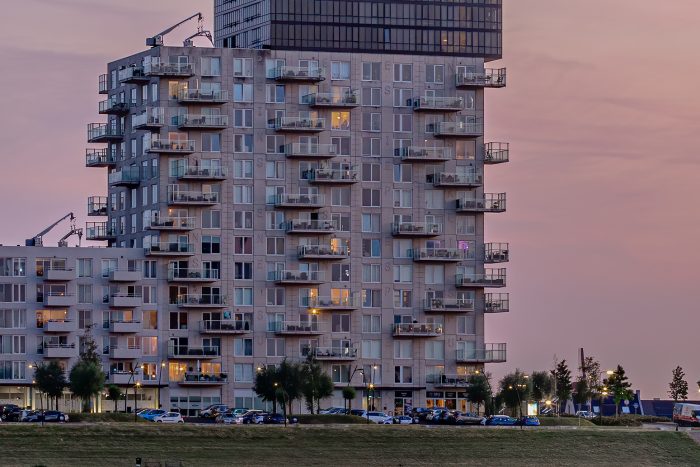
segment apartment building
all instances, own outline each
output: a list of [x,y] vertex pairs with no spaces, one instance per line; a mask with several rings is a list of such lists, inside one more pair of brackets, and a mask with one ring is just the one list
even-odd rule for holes
[[[426,36],[441,38],[421,50],[397,49],[417,39],[402,35],[415,24],[399,16],[416,11],[413,1],[384,2],[398,26],[381,23],[385,49],[376,49],[376,41],[348,44],[297,44],[295,33],[272,33],[259,44],[232,38],[246,25],[222,26],[229,16],[248,4],[261,4],[269,16],[263,27],[276,32],[276,20],[292,2],[336,9],[337,4],[359,5],[378,2],[297,1],[215,2],[218,48],[157,47],[110,63],[97,84],[105,99],[97,108],[107,122],[89,124],[86,166],[108,169],[107,190],[88,199],[88,215],[107,218],[87,224],[87,239],[107,242],[108,249],[67,249],[48,255],[48,249],[0,249],[6,265],[24,261],[23,275],[6,274],[10,288],[23,281],[30,289],[66,285],[62,292],[78,293],[83,281],[93,283],[92,318],[103,325],[93,333],[106,346],[105,369],[114,382],[130,388],[139,378],[139,405],[162,406],[192,414],[210,402],[249,407],[260,404],[251,390],[255,372],[264,366],[314,355],[331,377],[338,390],[328,404],[342,404],[341,388],[349,384],[359,390],[354,406],[367,405],[400,413],[414,406],[443,406],[469,410],[464,391],[467,376],[490,363],[506,361],[506,344],[484,342],[485,316],[510,310],[503,264],[509,260],[509,245],[484,238],[485,217],[506,211],[506,194],[485,189],[488,170],[509,160],[509,144],[484,140],[484,112],[486,89],[506,86],[505,68],[489,68],[486,62],[500,57],[500,1],[433,2],[437,12],[425,11]],[[28,295],[9,312],[23,314],[27,336],[47,334],[32,318],[46,306]],[[64,284],[56,284],[39,275],[38,259],[49,256],[73,271]],[[66,340],[80,345],[82,303],[72,302],[61,309],[79,324],[63,333]],[[3,384],[28,383],[28,373],[15,373],[14,355]],[[323,15],[298,21],[337,22],[323,27],[338,29],[348,17]],[[80,277],[80,257],[93,257],[94,278]],[[117,320],[141,320],[124,333],[113,331],[112,312]],[[111,270],[126,270],[135,281],[113,281]],[[126,308],[114,305],[113,294],[134,298]],[[123,345],[139,347],[132,355],[113,353]],[[49,357],[26,352],[18,361]]]

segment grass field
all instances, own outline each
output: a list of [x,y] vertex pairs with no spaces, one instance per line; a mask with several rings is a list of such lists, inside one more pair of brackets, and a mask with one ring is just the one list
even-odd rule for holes
[[601,465],[700,465],[700,447],[683,433],[624,429],[500,429],[447,427],[401,426],[310,427],[228,426],[166,426],[117,423],[113,424],[83,424],[56,426],[0,425],[1,464],[5,466],[16,465],[46,465],[133,466],[136,457],[142,457],[144,461],[191,465],[353,465]]

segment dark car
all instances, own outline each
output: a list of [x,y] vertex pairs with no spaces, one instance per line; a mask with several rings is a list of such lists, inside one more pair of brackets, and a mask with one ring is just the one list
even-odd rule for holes
[[518,425],[529,426],[540,426],[540,422],[538,418],[535,416],[524,416],[519,420]]
[[23,422],[38,422],[42,420],[42,414],[40,411],[32,410],[25,410],[21,415],[20,421]]
[[492,416],[487,419],[484,424],[491,426],[514,426],[518,424],[519,420],[515,418],[509,416],[503,415],[495,415],[497,416]]
[[63,423],[68,421],[68,416],[62,412],[58,411],[45,411],[43,414],[43,422],[52,422]]
[[263,423],[266,424],[283,424],[285,423],[285,419],[284,415],[277,413],[274,413],[266,415],[263,418]]
[[23,410],[18,407],[13,410],[5,415],[4,416],[3,420],[9,422],[18,422],[21,420],[22,416],[22,411]]
[[255,411],[250,411],[238,418],[237,417],[236,423],[245,424],[259,424],[263,422],[264,418],[268,413],[260,411],[254,410]]
[[6,416],[15,410],[19,410],[18,406],[14,404],[4,404],[0,405],[0,416],[4,421],[6,418]]

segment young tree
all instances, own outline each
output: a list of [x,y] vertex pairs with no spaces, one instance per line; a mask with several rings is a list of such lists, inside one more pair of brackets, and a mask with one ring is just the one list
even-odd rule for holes
[[262,367],[256,374],[253,389],[256,394],[265,402],[273,402],[273,412],[277,412],[277,396],[276,391],[279,379],[277,367]]
[[102,361],[99,353],[97,344],[92,336],[92,328],[94,324],[90,325],[87,325],[83,334],[81,342],[81,347],[79,356],[81,361],[90,362],[101,365]]
[[579,368],[581,372],[581,377],[585,378],[589,396],[589,400],[585,401],[588,405],[589,411],[592,406],[591,402],[594,396],[602,391],[601,377],[602,373],[600,364],[593,356],[584,357],[584,362]]
[[314,407],[316,407],[316,411],[320,410],[320,400],[327,397],[331,396],[333,392],[333,384],[331,379],[327,374],[323,372],[320,365],[311,354],[303,366],[302,391],[306,404],[307,408],[312,415],[314,412]]
[[[58,409],[58,398],[62,395],[63,391],[67,384],[63,368],[56,361],[52,361],[47,364],[42,364],[36,367],[34,377],[38,390],[47,394],[47,400],[53,400],[55,404],[56,409]],[[47,410],[52,406],[47,401]]]
[[290,363],[285,359],[279,366],[277,369],[278,382],[280,387],[284,390],[286,401],[288,405],[288,409],[287,413],[292,414],[292,403],[296,400],[302,397],[303,370],[299,363]]
[[612,396],[615,403],[616,417],[619,415],[619,404],[624,400],[628,400],[632,399],[634,395],[627,377],[623,368],[619,364],[616,369],[603,383],[608,389],[609,394]]
[[353,387],[349,386],[347,386],[342,389],[342,395],[344,399],[346,402],[346,407],[349,412],[351,409],[352,400],[354,400],[356,396],[356,391]]
[[554,377],[556,390],[555,393],[558,400],[557,407],[557,412],[561,412],[562,403],[564,405],[571,395],[571,387],[572,383],[571,378],[571,373],[565,359],[557,363],[556,367],[552,372]]
[[529,399],[531,392],[531,381],[517,368],[515,372],[507,375],[500,381],[500,393],[506,406],[514,411],[517,407],[520,416],[522,416],[522,403]]
[[485,404],[490,400],[492,396],[489,383],[485,374],[473,374],[468,377],[467,382],[468,384],[466,390],[467,396],[467,400],[477,405],[477,414],[480,410],[481,404]]
[[83,411],[87,413],[90,409],[90,399],[100,393],[103,388],[105,380],[105,376],[101,365],[91,361],[87,361],[79,360],[72,368],[69,376],[71,392],[82,399],[83,403]]
[[540,372],[533,372],[531,375],[532,393],[532,397],[537,404],[538,414],[539,412],[540,402],[545,399],[550,399],[553,389],[553,380],[551,374],[545,371]]
[[117,404],[119,400],[122,396],[122,392],[120,388],[117,386],[113,384],[112,384],[107,387],[107,392],[109,399],[113,400],[114,406],[114,411],[116,414],[117,410]]
[[669,396],[676,402],[679,400],[687,401],[688,393],[688,384],[685,380],[685,374],[681,366],[677,366],[672,372],[672,380],[669,385]]
[[574,391],[573,395],[574,403],[577,404],[578,410],[581,410],[582,405],[589,403],[589,402],[593,396],[593,393],[590,389],[588,385],[588,378],[579,377],[574,385]]

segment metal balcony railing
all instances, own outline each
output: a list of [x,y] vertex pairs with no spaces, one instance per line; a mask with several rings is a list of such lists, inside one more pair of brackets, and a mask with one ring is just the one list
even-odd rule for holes
[[491,142],[484,145],[484,164],[493,164],[504,163],[509,161],[509,143],[501,142]]
[[484,297],[484,313],[496,313],[509,312],[509,293],[487,293]]
[[506,343],[486,343],[483,348],[471,349],[456,349],[456,359],[458,362],[475,363],[498,363],[505,362],[507,350]]
[[229,95],[228,91],[222,90],[209,90],[205,91],[200,89],[192,88],[189,89],[178,91],[177,98],[180,103],[192,103],[203,104],[212,103],[221,104],[229,101]]
[[360,307],[361,302],[359,294],[355,293],[346,296],[326,297],[309,297],[308,299],[307,308],[311,309],[326,310],[331,310],[335,309],[342,310],[352,310]]
[[325,197],[319,194],[293,193],[283,194],[274,195],[272,202],[275,206],[280,207],[315,208],[313,207],[319,208],[325,206]]
[[453,159],[453,153],[452,148],[444,147],[435,147],[413,146],[408,147],[398,148],[395,151],[396,155],[402,158],[402,160],[410,162],[434,162],[447,161]]
[[332,220],[321,220],[299,219],[295,219],[287,222],[286,231],[289,233],[324,233],[331,234],[335,232],[337,228],[336,222]]
[[195,152],[195,140],[163,139],[157,139],[152,141],[148,150],[150,152],[175,153],[181,153],[186,154]]
[[286,270],[275,271],[274,277],[276,282],[281,283],[320,283],[325,281],[325,275],[323,271]]
[[506,211],[506,193],[486,193],[483,198],[469,198],[465,197],[457,200],[456,208],[457,212],[491,212],[498,213]]
[[475,257],[473,250],[458,248],[419,248],[413,250],[413,257],[414,261],[438,261],[457,262],[465,260],[473,260]]
[[465,108],[464,98],[460,97],[441,97],[427,96],[413,99],[413,104],[414,110],[419,111],[425,110],[430,111],[459,111]]
[[434,133],[435,136],[449,136],[475,138],[483,135],[484,129],[483,121],[479,119],[473,122],[440,122],[436,125]]
[[311,131],[316,132],[325,130],[325,118],[299,117],[291,117],[280,117],[275,120],[275,129],[279,131],[285,130],[292,131]]
[[185,217],[175,216],[171,217],[163,216],[153,216],[150,222],[149,226],[151,229],[166,230],[191,230],[196,228],[196,217]]
[[353,168],[355,167],[344,169],[334,169],[321,167],[309,170],[308,173],[309,183],[354,183],[359,181],[358,175],[358,171]]
[[322,107],[354,107],[359,105],[359,96],[357,91],[351,91],[343,94],[325,93],[314,93],[303,96],[305,102],[311,106]]
[[506,269],[486,269],[484,274],[456,274],[456,285],[459,287],[506,287]]
[[333,144],[296,143],[293,143],[285,145],[285,154],[287,157],[330,158],[337,155],[337,146]]
[[207,129],[205,128],[220,129],[228,127],[228,115],[219,114],[219,115],[193,114],[187,114],[185,115],[180,115],[175,118],[176,124],[179,128],[192,128]]
[[480,87],[501,88],[506,86],[506,68],[494,69],[488,68],[481,72],[469,72],[456,74],[456,87]]
[[401,222],[392,224],[392,233],[396,236],[434,236],[442,234],[442,224],[419,222]]
[[284,66],[280,66],[270,72],[269,78],[279,81],[303,81],[316,82],[325,80],[324,71],[322,68],[316,67],[304,67]]
[[335,258],[342,259],[349,257],[349,250],[347,246],[319,245],[300,245],[298,248],[298,258],[301,259]]
[[484,246],[484,262],[489,264],[498,263],[509,262],[509,243],[486,243]]
[[437,312],[466,312],[475,311],[475,299],[456,298],[456,299],[441,298],[424,299],[424,311]]
[[401,323],[393,325],[393,334],[395,337],[406,336],[414,336],[418,337],[423,336],[430,337],[440,335],[442,334],[444,328],[442,324],[428,323]]
[[182,281],[215,281],[220,279],[220,271],[216,269],[192,268],[176,268],[170,267],[168,271],[168,280],[173,281],[181,280]]

